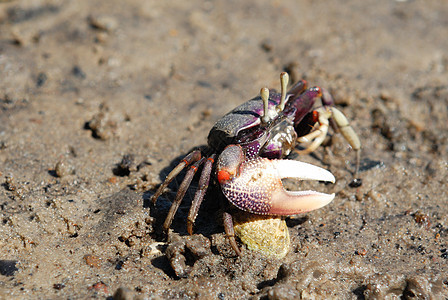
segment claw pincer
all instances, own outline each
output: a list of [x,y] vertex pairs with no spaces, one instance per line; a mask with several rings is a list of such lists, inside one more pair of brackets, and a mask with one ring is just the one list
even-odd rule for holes
[[243,149],[238,145],[231,145],[226,147],[219,157],[217,163],[217,175],[222,191],[228,200],[234,205],[240,209],[254,214],[271,215],[292,215],[302,213],[320,208],[331,202],[334,198],[334,194],[327,194],[314,191],[288,191],[284,189],[281,178],[295,178],[303,180],[316,180],[334,182],[335,180],[334,176],[328,171],[310,164],[292,160],[270,160],[266,158],[257,157],[246,160]]

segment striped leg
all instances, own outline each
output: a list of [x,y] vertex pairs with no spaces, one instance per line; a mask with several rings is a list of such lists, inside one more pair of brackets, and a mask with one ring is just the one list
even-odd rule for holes
[[165,180],[160,186],[156,192],[151,198],[151,202],[155,205],[158,198],[173,179],[187,166],[192,163],[194,163],[201,159],[201,152],[198,150],[194,150],[194,151],[190,153],[186,156],[184,158],[167,176]]
[[192,164],[188,170],[179,188],[174,201],[173,202],[163,225],[164,232],[168,232],[169,228],[170,227],[175,214],[176,213],[189,186],[194,176],[197,171],[199,166],[204,162],[205,158],[201,158],[201,159]]
[[187,230],[190,235],[193,234],[193,229],[194,223],[198,213],[198,211],[203,200],[208,187],[211,175],[212,169],[216,155],[217,154],[213,154],[206,161],[200,177],[198,190],[196,191],[195,196],[190,209],[189,214],[187,221]]

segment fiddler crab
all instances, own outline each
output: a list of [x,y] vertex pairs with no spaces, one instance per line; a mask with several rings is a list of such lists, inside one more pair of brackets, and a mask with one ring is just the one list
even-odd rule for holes
[[[268,249],[277,246],[282,249],[273,251],[286,254],[289,244],[289,236],[284,217],[314,210],[323,207],[332,201],[336,195],[310,191],[287,191],[283,186],[281,178],[295,178],[301,180],[315,180],[335,183],[335,178],[329,171],[310,164],[293,160],[282,159],[294,151],[300,154],[310,153],[323,143],[330,126],[341,133],[356,153],[356,166],[354,184],[360,185],[361,181],[357,177],[359,167],[361,143],[359,139],[342,112],[335,108],[333,99],[329,92],[319,87],[307,88],[307,81],[300,80],[287,91],[289,75],[284,71],[280,76],[281,92],[266,88],[261,89],[260,95],[240,105],[218,120],[209,132],[207,151],[195,150],[185,156],[182,160],[168,175],[151,199],[154,204],[167,186],[184,168],[189,167],[181,184],[163,225],[164,232],[168,232],[175,214],[198,168],[203,166],[198,188],[193,199],[187,221],[187,231],[191,236],[196,217],[212,176],[217,180],[222,192],[233,208],[224,212],[223,219],[225,232],[236,255],[242,255],[235,238],[235,232],[250,249],[257,250],[269,255]],[[259,237],[257,231],[262,227],[274,228],[278,232],[277,237],[269,229]],[[228,212],[236,207],[238,212],[232,214]],[[235,225],[232,215],[243,216],[236,218]],[[321,105],[314,105],[320,99]]]

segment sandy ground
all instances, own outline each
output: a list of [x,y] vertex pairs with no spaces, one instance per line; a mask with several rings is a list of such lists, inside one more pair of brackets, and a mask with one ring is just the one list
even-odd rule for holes
[[[189,298],[210,299],[314,299],[335,297],[341,299],[443,299],[448,297],[448,195],[447,191],[448,131],[448,5],[443,1],[277,1],[210,1],[27,0],[0,2],[0,299],[78,299],[85,298],[144,299]],[[180,180],[176,181],[153,209],[148,200],[175,163],[193,148],[205,144],[209,128],[226,112],[256,95],[262,86],[278,88],[278,74],[287,69],[294,80],[305,78],[312,84],[325,87],[333,93],[338,107],[347,115],[363,143],[361,176],[364,184],[357,188],[349,188],[355,155],[340,135],[333,135],[331,141],[311,155],[298,158],[330,170],[338,180],[335,185],[317,185],[318,190],[337,193],[334,201],[325,208],[287,220],[291,238],[291,250],[284,260],[269,259],[243,248],[243,255],[236,258],[225,237],[211,190],[199,214],[193,238],[186,235],[185,220],[193,191],[189,192],[173,223],[173,232],[167,242],[159,230]],[[165,249],[174,244],[203,247],[204,255],[185,254],[189,276],[178,278],[169,264]],[[294,181],[289,187],[300,188]]]

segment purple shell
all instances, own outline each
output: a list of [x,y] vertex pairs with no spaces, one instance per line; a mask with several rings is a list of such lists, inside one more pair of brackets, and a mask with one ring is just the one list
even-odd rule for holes
[[[208,145],[218,152],[222,151],[224,147],[230,144],[241,143],[236,140],[239,133],[243,130],[257,126],[261,123],[260,118],[263,114],[263,103],[260,96],[258,96],[242,104],[231,111],[218,120],[212,128],[208,136]],[[280,94],[276,93],[275,90],[270,90],[269,103],[269,109],[273,109],[280,101]]]

